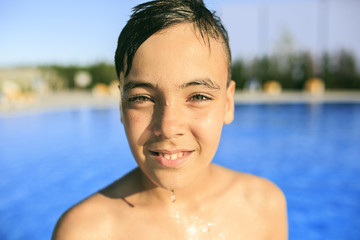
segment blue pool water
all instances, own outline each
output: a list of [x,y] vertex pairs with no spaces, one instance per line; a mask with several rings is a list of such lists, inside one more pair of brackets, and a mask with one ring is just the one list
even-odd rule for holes
[[[339,104],[260,104],[236,106],[235,120],[231,125],[225,126],[218,152],[215,157],[214,162],[236,170],[253,173],[271,179],[283,189],[288,201],[289,235],[291,240],[339,239],[360,240],[360,104],[343,103]],[[49,239],[57,218],[70,206],[108,184],[135,167],[129,151],[122,126],[120,122],[118,109],[81,109],[8,117],[0,117],[0,240],[23,239],[29,240]]]

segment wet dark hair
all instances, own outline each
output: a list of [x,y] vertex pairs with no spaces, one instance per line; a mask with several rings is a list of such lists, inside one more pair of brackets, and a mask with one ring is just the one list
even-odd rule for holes
[[176,24],[183,23],[193,23],[195,28],[199,31],[204,41],[210,44],[210,38],[220,41],[223,45],[228,61],[229,68],[228,73],[228,79],[230,80],[231,53],[229,45],[228,34],[219,17],[215,15],[215,12],[210,12],[205,6],[202,0],[156,0],[141,4],[133,8],[133,12],[130,18],[120,34],[115,55],[115,61],[116,73],[121,82],[121,73],[125,77],[129,74],[134,56],[140,45],[144,42],[151,36],[157,32]]

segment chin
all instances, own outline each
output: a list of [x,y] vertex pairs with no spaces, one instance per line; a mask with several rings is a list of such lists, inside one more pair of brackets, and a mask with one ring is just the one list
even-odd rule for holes
[[180,190],[188,187],[192,185],[193,185],[196,180],[196,179],[200,174],[197,172],[193,172],[189,173],[189,168],[187,171],[175,170],[163,169],[159,169],[153,173],[153,177],[149,179],[157,186],[167,190]]

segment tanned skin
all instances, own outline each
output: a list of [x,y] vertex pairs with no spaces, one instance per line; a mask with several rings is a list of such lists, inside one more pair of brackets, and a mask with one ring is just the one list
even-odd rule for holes
[[[263,178],[227,169],[211,163],[219,143],[223,124],[232,123],[234,112],[234,82],[228,83],[228,61],[222,43],[214,39],[206,43],[192,23],[182,23],[167,28],[153,35],[142,44],[134,56],[132,68],[122,83],[121,117],[131,150],[138,167],[122,178],[68,210],[59,220],[53,234],[53,240],[106,239],[244,239],[250,240],[261,239],[284,240],[288,238],[287,227],[286,202],[283,192],[274,184]],[[242,159],[237,159],[240,165]]]

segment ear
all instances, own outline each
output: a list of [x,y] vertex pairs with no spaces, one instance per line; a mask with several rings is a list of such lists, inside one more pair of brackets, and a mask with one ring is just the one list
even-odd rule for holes
[[224,124],[229,124],[233,121],[234,115],[234,101],[235,85],[236,85],[234,81],[231,80],[226,90],[226,110],[224,118]]
[[120,105],[120,120],[123,125],[123,113],[121,105],[121,102]]
[[[120,114],[120,120],[123,125],[123,113],[122,100],[123,100],[122,96],[123,96],[121,84],[120,85],[121,81],[122,80],[120,80],[118,86],[118,87],[120,94],[119,106]],[[122,72],[120,75],[120,79],[122,78]]]
[[120,116],[120,120],[122,124],[124,123],[123,120],[123,112],[122,101],[121,98],[119,104]]

